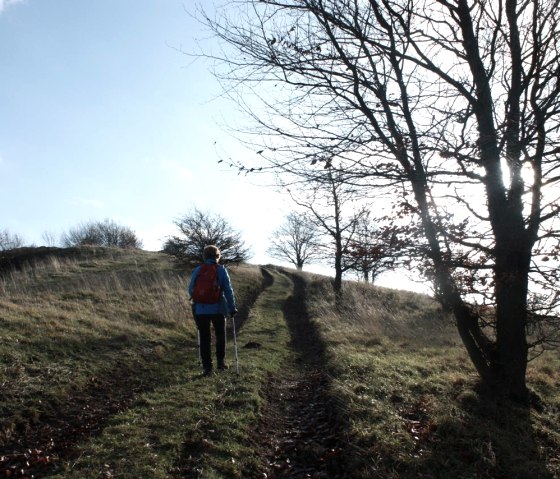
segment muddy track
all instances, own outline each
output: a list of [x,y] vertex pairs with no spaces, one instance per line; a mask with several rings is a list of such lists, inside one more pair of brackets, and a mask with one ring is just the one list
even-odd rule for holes
[[[150,360],[143,365],[138,364],[134,370],[117,368],[100,377],[91,378],[90,382],[82,390],[74,392],[61,403],[56,405],[56,413],[44,413],[30,424],[18,426],[9,438],[0,438],[0,477],[21,478],[35,478],[46,477],[58,471],[62,463],[75,457],[75,445],[102,432],[110,417],[128,408],[135,399],[142,394],[151,391],[155,385],[161,386],[161,378],[157,373],[151,379]],[[273,278],[268,271],[261,269],[263,276],[262,286],[240,305],[236,326],[241,328],[255,302],[262,291],[272,284]]]
[[325,360],[323,343],[305,308],[305,283],[301,277],[294,275],[292,279],[294,283],[294,293],[287,301],[284,308],[284,314],[291,333],[291,347],[293,354],[276,375],[272,377],[266,389],[267,404],[257,429],[258,447],[263,458],[263,469],[258,477],[271,479],[332,478],[342,479],[349,477],[344,460],[344,449],[347,443],[345,421],[340,415],[335,403],[329,394],[330,379],[324,368]]
[[[272,274],[264,268],[262,266],[260,270],[263,277],[260,289],[255,290],[252,295],[248,298],[246,300],[243,304],[239,305],[238,314],[235,316],[236,320],[236,327],[240,329],[247,320],[251,309],[254,305],[260,295],[264,290],[272,285],[274,281]],[[232,336],[233,333],[230,329],[230,321],[228,321],[228,336]]]
[[[284,315],[291,331],[293,356],[267,386],[267,404],[257,428],[258,444],[254,445],[263,459],[262,471],[256,478],[345,478],[343,455],[344,441],[344,422],[337,415],[335,406],[329,397],[329,379],[323,370],[324,347],[316,330],[310,321],[304,306],[305,285],[299,277],[294,276],[294,293],[285,304]],[[76,456],[75,445],[102,432],[110,417],[126,409],[140,395],[151,390],[147,385],[158,383],[144,380],[150,376],[149,361],[142,374],[130,374],[130,370],[116,369],[106,376],[93,378],[85,388],[72,394],[63,403],[56,405],[56,413],[42,415],[29,427],[15,431],[11,439],[2,442],[0,457],[0,472],[6,477],[46,477],[60,470],[60,465]],[[241,327],[262,290],[271,285],[274,277],[263,268],[263,286],[240,309],[237,327]]]

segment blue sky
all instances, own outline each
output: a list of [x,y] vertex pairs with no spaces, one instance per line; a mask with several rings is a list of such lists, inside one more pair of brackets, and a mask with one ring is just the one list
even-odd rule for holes
[[0,0],[0,174],[3,180],[0,195],[0,228],[20,235],[29,243],[42,244],[45,231],[57,238],[65,231],[87,221],[110,218],[135,230],[147,249],[157,250],[166,236],[174,232],[173,220],[193,207],[221,214],[237,229],[243,232],[246,242],[255,248],[255,262],[265,261],[266,239],[280,223],[289,206],[277,195],[218,165],[221,155],[248,155],[220,124],[232,120],[233,108],[226,100],[217,98],[220,88],[209,72],[210,65],[191,59],[177,50],[193,51],[196,39],[208,36],[186,11],[193,11],[194,2],[170,0]]
[[[22,236],[27,244],[44,245],[45,232],[56,239],[70,229],[86,222],[110,219],[133,229],[148,250],[159,250],[164,239],[175,232],[174,220],[193,208],[221,214],[243,237],[253,251],[252,263],[279,263],[266,255],[267,241],[292,206],[286,198],[217,164],[223,156],[240,159],[256,153],[244,150],[223,125],[241,123],[232,104],[219,96],[220,87],[209,71],[210,65],[183,55],[181,51],[196,51],[197,40],[208,38],[208,34],[187,12],[194,12],[195,0],[0,0],[0,205],[0,229]],[[379,284],[418,289],[401,276],[389,275]],[[329,272],[326,268],[314,267],[317,272]]]

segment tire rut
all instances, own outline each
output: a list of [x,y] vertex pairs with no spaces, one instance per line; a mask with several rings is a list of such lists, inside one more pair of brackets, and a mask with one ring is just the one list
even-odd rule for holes
[[292,336],[291,346],[293,353],[279,373],[272,377],[266,389],[267,403],[257,430],[258,443],[263,459],[263,470],[259,477],[271,479],[330,478],[341,478],[349,477],[345,469],[344,452],[346,432],[345,422],[341,417],[330,393],[330,378],[324,369],[325,359],[325,347],[316,328],[310,319],[305,306],[305,282],[300,276],[291,275],[294,285],[294,293],[287,301],[284,308],[284,314]]
[[83,390],[78,391],[56,406],[56,412],[45,412],[33,424],[15,430],[12,438],[3,442],[0,454],[0,477],[21,478],[34,478],[45,477],[58,471],[61,463],[74,457],[74,447],[77,443],[100,433],[111,416],[125,410],[138,395],[149,390],[143,382],[135,379],[137,375],[126,369],[115,369],[103,377],[92,377],[88,385]]
[[[193,434],[188,434],[181,446],[181,451],[169,474],[169,478],[197,478],[202,477],[200,463],[206,447],[204,443],[190,437]],[[261,266],[260,270],[263,278],[261,288],[255,291],[253,295],[243,304],[239,306],[239,311],[235,318],[237,334],[240,331],[248,319],[252,309],[262,293],[274,284],[274,276],[265,268]],[[233,338],[233,330],[231,326],[232,322],[228,321],[226,332],[229,341]],[[208,427],[202,420],[198,426],[202,429]]]

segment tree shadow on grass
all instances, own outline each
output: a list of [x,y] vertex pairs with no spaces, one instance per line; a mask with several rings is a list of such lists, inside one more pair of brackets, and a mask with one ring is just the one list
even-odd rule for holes
[[291,337],[289,345],[293,355],[292,359],[273,376],[267,385],[265,394],[267,405],[262,412],[256,435],[260,440],[255,445],[257,452],[263,459],[263,469],[248,477],[294,478],[309,477],[345,479],[352,476],[345,463],[348,429],[347,424],[331,392],[331,379],[326,370],[326,348],[317,325],[312,321],[306,307],[306,279],[301,275],[283,270],[294,283],[292,294],[285,302],[283,312]]
[[325,353],[325,344],[316,325],[312,321],[306,307],[306,292],[307,286],[306,279],[300,275],[291,273],[290,277],[294,285],[293,294],[289,297],[285,303],[283,311],[291,336],[291,340],[290,347],[304,360],[314,366],[323,368],[326,362]]
[[497,400],[469,390],[457,398],[462,410],[454,417],[449,417],[437,425],[430,423],[428,417],[420,412],[412,410],[404,417],[408,422],[408,430],[416,436],[416,459],[409,463],[413,472],[402,477],[416,477],[420,473],[434,478],[463,477],[482,479],[553,479],[553,474],[547,470],[546,461],[539,449],[536,435],[531,419],[531,410],[506,400]]
[[[405,428],[415,441],[415,449],[408,459],[398,458],[382,458],[375,466],[367,450],[353,447],[342,409],[332,399],[329,406],[330,414],[337,418],[336,435],[340,438],[345,438],[345,445],[337,444],[345,458],[328,471],[331,477],[386,477],[438,479],[460,478],[493,479],[553,479],[554,475],[547,469],[546,460],[541,451],[543,441],[537,434],[531,420],[531,409],[506,401],[497,401],[480,392],[469,389],[457,395],[458,414],[438,424],[429,414],[429,409],[420,396],[415,403],[399,407]],[[294,285],[294,293],[286,303],[284,313],[292,335],[291,345],[300,356],[302,361],[319,367],[327,362],[325,345],[318,330],[305,309],[305,279],[297,275],[291,275]],[[548,449],[550,457],[557,454],[552,443]]]

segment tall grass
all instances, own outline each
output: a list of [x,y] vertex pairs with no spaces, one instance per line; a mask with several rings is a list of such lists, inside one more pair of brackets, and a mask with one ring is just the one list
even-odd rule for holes
[[451,316],[443,312],[437,303],[427,295],[376,287],[363,283],[349,281],[344,283],[344,294],[341,302],[336,308],[333,290],[328,279],[317,276],[309,285],[309,306],[313,315],[320,320],[322,327],[330,332],[332,339],[339,332],[339,341],[351,342],[355,338],[366,338],[370,343],[395,342],[411,342],[419,346],[441,344],[448,346],[457,344],[459,339]]
[[[180,293],[185,279],[167,267],[156,271],[146,271],[126,262],[132,258],[123,256],[118,259],[108,254],[93,269],[91,263],[77,259],[48,258],[43,261],[25,266],[20,271],[12,271],[0,280],[0,324],[1,328],[0,359],[3,366],[0,370],[0,410],[0,443],[16,439],[16,435],[27,434],[42,415],[57,408],[73,390],[84,388],[92,378],[105,377],[117,369],[144,368],[148,366],[148,357],[162,353],[170,342],[180,340],[189,310],[185,295]],[[118,261],[122,261],[118,270],[112,271]]]
[[[44,404],[60,404],[73,388],[84,387],[92,377],[109,377],[116,369],[138,371],[151,368],[153,359],[157,360],[174,349],[194,346],[195,330],[186,291],[188,274],[177,271],[167,256],[154,253],[109,251],[95,258],[62,258],[53,256],[9,272],[0,279],[0,385],[0,442],[14,437],[10,431],[29,429]],[[259,271],[244,275],[247,279],[237,291],[240,303],[253,290],[260,288]],[[13,407],[14,394],[22,408]]]
[[357,283],[345,282],[343,304],[336,309],[329,280],[316,276],[309,287],[309,309],[328,347],[329,370],[333,378],[333,394],[343,416],[348,418],[351,432],[351,453],[349,460],[355,478],[499,478],[545,478],[560,477],[560,428],[558,424],[560,372],[560,355],[552,352],[530,363],[528,378],[530,385],[541,398],[542,407],[528,411],[514,404],[493,401],[477,392],[477,376],[460,342],[452,320],[431,298],[403,291],[387,290]]

